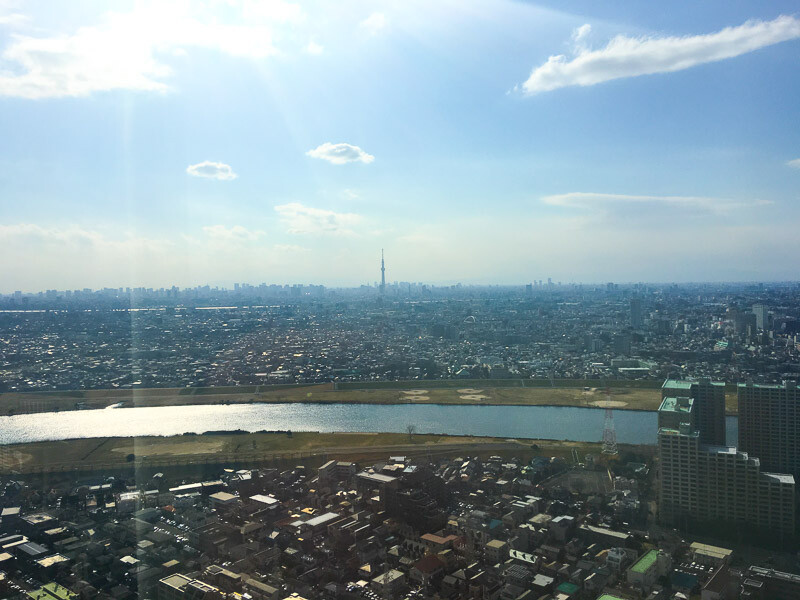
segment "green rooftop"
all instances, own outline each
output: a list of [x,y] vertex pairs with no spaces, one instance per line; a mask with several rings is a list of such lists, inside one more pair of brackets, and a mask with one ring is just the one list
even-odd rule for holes
[[622,598],[608,594],[604,594],[597,599],[598,600],[624,600]]
[[577,585],[570,582],[563,582],[556,588],[558,592],[570,595],[576,594],[580,589]]
[[28,592],[27,596],[33,600],[73,600],[78,598],[78,595],[72,592],[68,589],[54,582],[51,582],[34,591]]
[[642,574],[649,570],[655,563],[657,559],[658,555],[658,550],[650,550],[639,559],[631,568],[633,572]]
[[666,379],[662,387],[662,388],[673,389],[681,389],[690,390],[694,382],[683,380]]

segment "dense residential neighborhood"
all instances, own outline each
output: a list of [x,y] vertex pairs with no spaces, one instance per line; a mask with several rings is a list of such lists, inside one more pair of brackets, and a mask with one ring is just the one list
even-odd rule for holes
[[0,297],[0,391],[26,391],[151,387],[217,386],[420,379],[507,379],[511,378],[642,379],[707,376],[718,380],[775,383],[800,376],[800,315],[797,284],[587,285],[539,282],[523,287],[432,286],[404,283],[348,289],[327,289],[321,286],[237,286],[232,290],[201,288],[79,290],[30,294],[16,293]]
[[[796,567],[797,557],[777,549],[763,563],[751,564],[758,551],[737,542],[740,552],[658,526],[651,511],[653,472],[646,464],[627,461],[624,456],[602,465],[600,456],[587,455],[585,463],[569,464],[563,459],[540,456],[524,462],[515,457],[465,456],[429,461],[422,457],[394,456],[369,464],[331,459],[317,468],[303,466],[245,469],[221,468],[210,478],[168,479],[163,473],[57,482],[43,489],[8,476],[3,482],[0,548],[0,593],[8,598],[109,599],[143,598],[266,599],[402,599],[467,598],[501,600],[657,599],[794,598],[800,591],[800,578],[777,568]],[[787,590],[796,595],[779,595],[771,590]]]

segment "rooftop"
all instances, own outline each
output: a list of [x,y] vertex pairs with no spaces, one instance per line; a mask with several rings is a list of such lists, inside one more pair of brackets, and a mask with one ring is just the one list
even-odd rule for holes
[[638,573],[645,573],[655,564],[658,557],[658,550],[651,550],[646,553],[631,567],[631,571]]
[[705,554],[705,555],[723,558],[729,556],[733,553],[733,550],[700,543],[701,542],[693,542],[690,546],[690,548],[693,552]]
[[675,412],[683,414],[688,414],[692,411],[694,400],[689,397],[665,397],[663,400],[659,408],[659,412]]
[[761,475],[766,478],[770,479],[773,483],[790,484],[794,484],[795,482],[793,475],[789,474],[774,473],[770,473],[762,472]]
[[690,390],[692,386],[693,382],[684,380],[667,379],[662,386],[662,388],[673,389],[681,389]]
[[28,592],[27,596],[33,600],[70,600],[78,598],[78,595],[72,592],[68,589],[54,582],[51,582],[34,591]]

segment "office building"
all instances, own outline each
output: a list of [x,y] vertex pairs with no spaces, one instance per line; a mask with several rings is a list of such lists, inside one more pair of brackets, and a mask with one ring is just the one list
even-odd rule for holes
[[630,301],[630,321],[632,329],[642,329],[644,324],[643,315],[642,300],[639,298],[632,298]]
[[757,329],[762,331],[768,329],[769,324],[768,321],[768,310],[766,305],[760,304],[756,304],[752,306],[752,311],[755,316],[756,326]]
[[721,382],[713,382],[705,378],[695,380],[677,380],[669,379],[665,381],[662,387],[662,399],[670,397],[674,398],[689,397],[693,399],[695,420],[692,424],[693,429],[699,430],[700,436],[700,443],[705,444],[722,446],[726,445],[725,408],[725,384]]
[[800,391],[795,383],[786,382],[782,385],[739,384],[738,389],[739,423],[739,446],[742,450],[760,458],[764,468],[771,471],[790,473],[800,477]]

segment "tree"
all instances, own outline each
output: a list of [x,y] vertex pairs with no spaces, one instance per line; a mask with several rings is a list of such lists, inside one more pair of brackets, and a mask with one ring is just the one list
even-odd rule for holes
[[408,435],[409,439],[409,442],[411,442],[414,434],[416,433],[416,426],[413,424],[408,424],[406,427],[406,431]]

